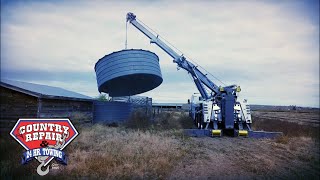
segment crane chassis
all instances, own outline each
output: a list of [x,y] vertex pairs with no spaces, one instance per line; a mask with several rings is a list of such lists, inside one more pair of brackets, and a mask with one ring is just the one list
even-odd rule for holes
[[137,21],[135,14],[128,12],[125,20],[131,24],[151,40],[149,42],[155,44],[168,54],[169,56],[173,58],[173,62],[177,64],[178,67],[187,71],[191,76],[199,92],[192,95],[191,100],[187,100],[190,105],[189,115],[193,119],[194,123],[198,129],[191,129],[184,131],[188,134],[194,136],[202,136],[206,135],[215,136],[221,136],[222,134],[226,134],[236,136],[259,136],[267,134],[268,137],[274,136],[275,134],[271,132],[267,133],[261,133],[256,131],[252,131],[251,126],[252,123],[250,107],[247,101],[248,100],[238,101],[238,97],[241,90],[240,86],[235,85],[223,86],[219,86],[208,78],[206,73],[201,72],[198,66],[191,62],[182,54],[180,54],[175,51],[161,39],[160,40],[159,35],[153,33],[141,23]]

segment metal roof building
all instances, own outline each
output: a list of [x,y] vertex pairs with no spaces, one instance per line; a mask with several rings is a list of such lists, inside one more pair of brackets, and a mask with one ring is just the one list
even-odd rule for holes
[[190,107],[190,104],[184,103],[152,103],[153,113],[154,115],[164,111],[189,111]]
[[93,98],[71,91],[56,87],[25,82],[1,79],[0,88],[1,105],[0,128],[3,129],[11,128],[19,118],[70,118],[75,123],[93,122]]
[[50,86],[37,84],[25,82],[10,80],[5,79],[1,79],[1,86],[30,95],[32,96],[44,98],[52,98],[65,99],[86,100],[92,100],[92,98],[75,92],[63,89],[58,87],[54,87]]
[[152,103],[153,108],[154,107],[167,108],[176,108],[177,109],[182,107],[183,103]]

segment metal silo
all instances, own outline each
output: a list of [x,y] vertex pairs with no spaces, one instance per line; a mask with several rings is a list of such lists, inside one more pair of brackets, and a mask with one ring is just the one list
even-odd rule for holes
[[128,96],[142,93],[153,89],[160,85],[163,81],[159,64],[159,59],[157,55],[149,51],[136,49],[132,49],[128,50],[124,50],[112,53],[101,58],[95,65],[95,69],[98,87],[99,92],[103,92],[108,93],[111,97],[124,96]]
[[128,120],[130,117],[132,110],[132,105],[131,103],[123,102],[112,102],[100,101],[96,101],[94,102],[93,121],[95,123],[104,123],[108,124],[115,123],[122,123]]

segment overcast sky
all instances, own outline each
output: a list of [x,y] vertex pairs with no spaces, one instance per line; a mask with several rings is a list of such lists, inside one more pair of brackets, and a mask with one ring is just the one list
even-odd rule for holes
[[[252,0],[238,1],[224,1],[220,0],[212,1],[139,1],[135,2],[127,1],[67,1],[5,1],[1,0],[1,78],[31,82],[61,87],[94,97],[98,96],[97,86],[94,66],[98,59],[107,54],[124,49],[125,45],[125,18],[127,12],[134,12],[140,20],[156,31],[163,37],[178,48],[186,55],[228,85],[233,84],[241,85],[242,90],[240,97],[248,99],[251,104],[290,105],[319,107],[319,4],[318,0],[302,1],[256,1]],[[164,81],[159,87],[142,95],[152,97],[154,102],[185,102],[197,90],[193,82],[184,70],[177,71],[176,67],[171,58],[155,45],[150,45],[148,38],[131,25],[128,25],[128,48],[146,49],[155,52],[159,57],[162,74]],[[215,79],[210,77],[218,85],[224,85]]]

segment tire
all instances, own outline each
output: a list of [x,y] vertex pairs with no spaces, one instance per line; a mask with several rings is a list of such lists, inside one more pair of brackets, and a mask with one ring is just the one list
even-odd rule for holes
[[199,114],[197,114],[197,125],[198,129],[201,129],[201,123],[202,125],[201,119]]
[[198,119],[197,114],[195,114],[194,124],[198,129]]
[[198,129],[198,118],[196,113],[195,118],[195,125]]

